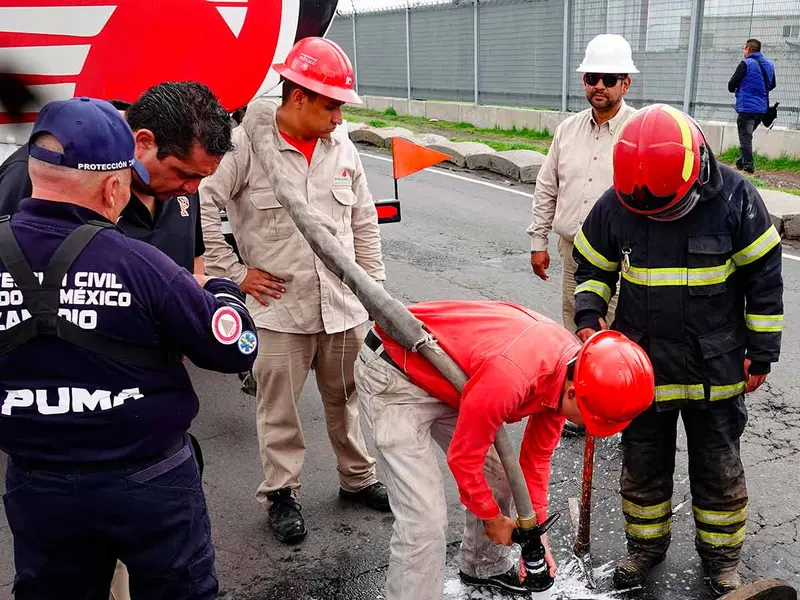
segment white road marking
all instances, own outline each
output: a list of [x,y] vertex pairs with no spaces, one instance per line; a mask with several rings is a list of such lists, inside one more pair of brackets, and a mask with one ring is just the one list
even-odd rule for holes
[[[427,168],[422,171],[429,172],[488,187],[509,193],[531,198],[531,194],[489,182],[448,172],[441,169],[431,168]],[[360,152],[363,156],[385,162],[392,162],[392,159],[368,153]],[[800,257],[783,252],[783,258],[800,262]]]
[[[506,192],[512,194],[523,196],[529,199],[532,199],[532,194],[513,189],[497,184],[451,173],[441,169],[427,168],[422,171],[431,172],[440,175],[485,186]],[[361,154],[367,157],[386,162],[392,162],[392,159],[363,152]]]

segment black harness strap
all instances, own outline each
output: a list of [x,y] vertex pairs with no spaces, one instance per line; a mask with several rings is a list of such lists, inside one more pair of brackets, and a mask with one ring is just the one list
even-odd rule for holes
[[32,317],[9,329],[0,332],[0,355],[4,355],[41,335],[54,335],[72,344],[113,359],[140,366],[154,368],[178,364],[181,359],[180,354],[160,348],[147,347],[125,342],[92,330],[83,329],[59,315],[61,284],[70,267],[94,237],[102,230],[115,227],[109,223],[90,221],[74,230],[57,249],[45,270],[41,285],[24,255],[12,230],[9,216],[0,217],[0,261],[12,276]]

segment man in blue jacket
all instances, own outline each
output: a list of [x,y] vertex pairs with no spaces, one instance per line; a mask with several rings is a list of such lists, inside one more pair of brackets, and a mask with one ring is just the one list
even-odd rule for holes
[[774,63],[765,58],[761,52],[760,40],[748,39],[743,50],[743,59],[739,64],[728,85],[729,92],[735,93],[736,99],[735,109],[737,113],[737,123],[740,146],[740,156],[736,163],[737,168],[748,173],[754,173],[754,164],[752,146],[753,133],[760,123],[769,106],[768,93],[776,87],[776,79]]
[[181,359],[183,355],[200,367],[234,374],[251,368],[256,355],[256,331],[238,286],[227,280],[190,274],[149,244],[126,237],[115,225],[129,200],[132,170],[147,184],[150,175],[135,158],[134,136],[123,117],[108,103],[85,97],[49,103],[39,114],[28,146],[32,197],[22,201],[18,214],[0,219],[0,449],[8,454],[6,514],[14,540],[16,574],[13,592],[17,600],[106,598],[117,558],[128,566],[132,597],[153,599],[212,600],[218,592],[208,514],[194,453],[187,432],[198,411],[198,399]]

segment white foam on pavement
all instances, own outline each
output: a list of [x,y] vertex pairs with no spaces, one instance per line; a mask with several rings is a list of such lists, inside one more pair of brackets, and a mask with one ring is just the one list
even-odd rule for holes
[[[592,591],[586,586],[586,582],[576,558],[571,558],[559,566],[554,586],[546,592],[530,595],[530,600],[619,600],[621,592],[612,591],[611,578],[613,571],[613,563],[608,563],[594,569],[594,574],[598,589]],[[450,577],[445,581],[443,600],[508,600],[512,598],[528,598],[526,597],[505,595],[497,591],[486,588],[475,588],[463,585],[455,574],[455,578],[449,573]]]

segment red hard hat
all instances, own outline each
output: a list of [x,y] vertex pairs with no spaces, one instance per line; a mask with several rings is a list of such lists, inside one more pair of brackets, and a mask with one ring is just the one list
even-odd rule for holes
[[699,188],[703,183],[708,159],[707,144],[700,128],[689,116],[670,106],[661,103],[639,109],[624,125],[613,152],[613,184],[618,197],[625,207],[636,213],[649,216],[678,211],[678,204],[696,201]]
[[654,374],[651,362],[642,348],[619,332],[610,330],[597,332],[587,340],[578,353],[574,373],[576,399],[588,433],[596,437],[607,437],[622,431],[637,416],[649,407],[655,396]]
[[283,63],[273,65],[274,70],[286,79],[321,95],[341,102],[359,104],[363,102],[353,89],[354,83],[354,72],[350,61],[346,54],[336,43],[322,37],[306,37],[295,43]]

